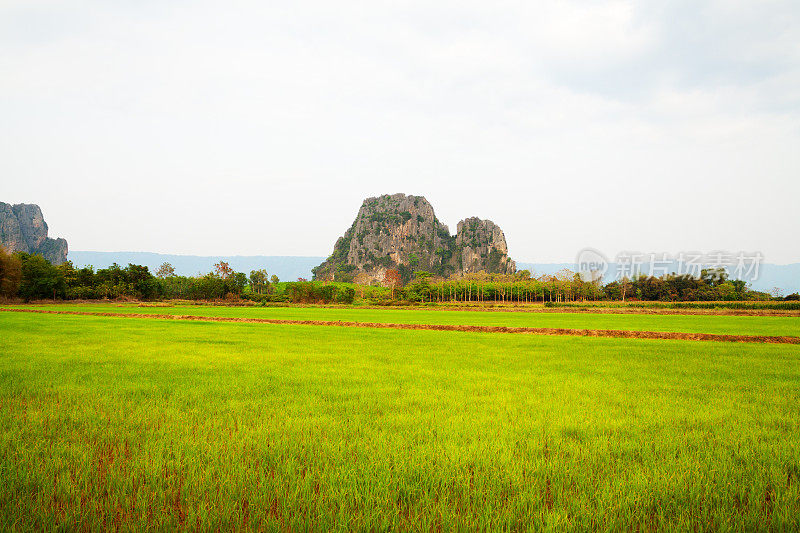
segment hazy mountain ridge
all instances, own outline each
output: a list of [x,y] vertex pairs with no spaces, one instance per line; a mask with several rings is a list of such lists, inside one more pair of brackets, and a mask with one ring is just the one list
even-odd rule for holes
[[105,268],[114,263],[124,266],[130,263],[146,266],[154,273],[164,261],[172,264],[177,275],[193,276],[205,274],[212,271],[215,263],[226,260],[235,271],[248,273],[252,270],[266,269],[270,275],[276,274],[282,281],[294,281],[300,277],[311,279],[311,269],[322,261],[325,257],[281,256],[205,256],[166,254],[147,252],[108,252],[86,251],[69,251],[69,258],[75,266],[81,267],[91,265],[96,268]]

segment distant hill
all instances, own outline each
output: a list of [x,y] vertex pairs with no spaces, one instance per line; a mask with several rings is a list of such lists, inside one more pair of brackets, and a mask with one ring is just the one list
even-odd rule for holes
[[80,267],[91,265],[96,268],[105,268],[114,263],[124,266],[130,263],[147,266],[154,273],[163,262],[169,262],[175,268],[176,274],[189,276],[212,272],[214,264],[222,260],[228,262],[234,270],[248,274],[251,270],[266,269],[269,275],[276,275],[283,281],[294,281],[299,277],[311,279],[311,269],[326,259],[322,257],[278,256],[209,256],[175,255],[146,252],[116,252],[70,251],[67,258]]

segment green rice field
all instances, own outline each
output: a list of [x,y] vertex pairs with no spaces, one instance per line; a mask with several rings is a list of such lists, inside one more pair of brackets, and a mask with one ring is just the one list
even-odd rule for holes
[[800,336],[800,316],[751,316],[630,314],[474,311],[429,309],[378,309],[303,307],[240,307],[184,305],[161,307],[141,307],[135,304],[65,304],[61,305],[29,305],[20,307],[36,309],[143,314],[161,314],[302,320],[372,322],[384,323],[495,326],[627,330],[746,335],[787,336]]
[[[797,530],[800,526],[800,345],[572,337],[163,320],[0,312],[0,531],[286,530],[363,531],[388,530],[701,530]],[[129,311],[295,319],[459,323],[584,327],[696,328],[703,332],[797,334],[797,318],[775,317],[583,315],[277,308],[125,308]]]

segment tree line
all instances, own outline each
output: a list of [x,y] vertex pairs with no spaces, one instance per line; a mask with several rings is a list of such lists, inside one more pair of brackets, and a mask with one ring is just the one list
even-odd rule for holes
[[[400,298],[410,301],[429,302],[472,302],[517,303],[591,301],[600,300],[689,301],[723,301],[768,300],[774,299],[770,294],[751,290],[743,280],[731,280],[723,268],[701,270],[700,276],[670,274],[657,277],[642,274],[604,284],[600,280],[586,281],[577,273],[564,269],[553,275],[546,274],[535,277],[525,269],[512,275],[479,273],[467,274],[459,277],[439,278],[427,272],[416,272],[413,281],[402,287],[399,274],[391,270],[387,271],[384,282],[393,292],[397,290]],[[794,300],[799,296],[795,294],[785,297]]]
[[177,276],[174,267],[165,262],[153,274],[147,266],[129,264],[124,267],[117,264],[95,270],[92,266],[76,267],[69,261],[55,266],[41,256],[20,252],[8,254],[0,247],[0,296],[7,298],[21,298],[27,301],[47,299],[82,300],[125,298],[143,300],[174,299],[201,300],[230,300],[247,299],[259,302],[336,303],[352,303],[355,297],[355,289],[345,284],[324,284],[299,280],[295,282],[280,282],[277,275],[269,275],[265,269],[254,270],[248,275],[234,270],[227,262],[221,261],[207,274],[195,276]]
[[[389,268],[379,285],[310,281],[283,282],[263,269],[251,271],[249,275],[233,270],[227,262],[221,261],[207,274],[195,276],[179,276],[169,263],[164,263],[153,274],[146,266],[131,264],[124,267],[114,264],[106,268],[76,267],[69,261],[55,266],[41,256],[18,252],[10,255],[0,248],[0,296],[27,300],[50,299],[80,300],[125,298],[144,300],[171,299],[202,300],[232,300],[247,299],[259,302],[329,303],[350,304],[356,299],[378,302],[417,302],[536,303],[606,300],[681,301],[733,301],[774,299],[769,294],[750,290],[742,280],[730,280],[725,269],[705,269],[697,276],[671,274],[658,277],[641,275],[604,284],[600,280],[584,281],[580,275],[565,269],[553,275],[534,276],[525,269],[513,275],[478,273],[446,278],[422,271],[415,272],[412,281],[405,283],[401,272]],[[796,293],[785,298],[797,299]]]

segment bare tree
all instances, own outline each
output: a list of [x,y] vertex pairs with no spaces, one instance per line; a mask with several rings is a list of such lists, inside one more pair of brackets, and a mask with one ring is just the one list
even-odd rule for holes
[[156,272],[156,277],[163,279],[175,276],[175,270],[173,266],[167,262],[163,262],[160,266]]
[[627,276],[624,276],[620,281],[620,287],[622,299],[623,303],[625,300],[626,295],[627,291],[631,288],[631,283]]
[[387,269],[384,275],[384,282],[391,290],[391,298],[394,299],[394,294],[395,290],[399,285],[401,281],[401,277],[399,271],[395,269]]
[[214,269],[217,275],[219,275],[221,279],[226,280],[233,275],[233,270],[226,261],[220,261],[214,265]]
[[0,247],[0,295],[11,298],[16,295],[20,285],[22,277],[21,270],[21,262],[17,256],[6,253],[3,247]]

